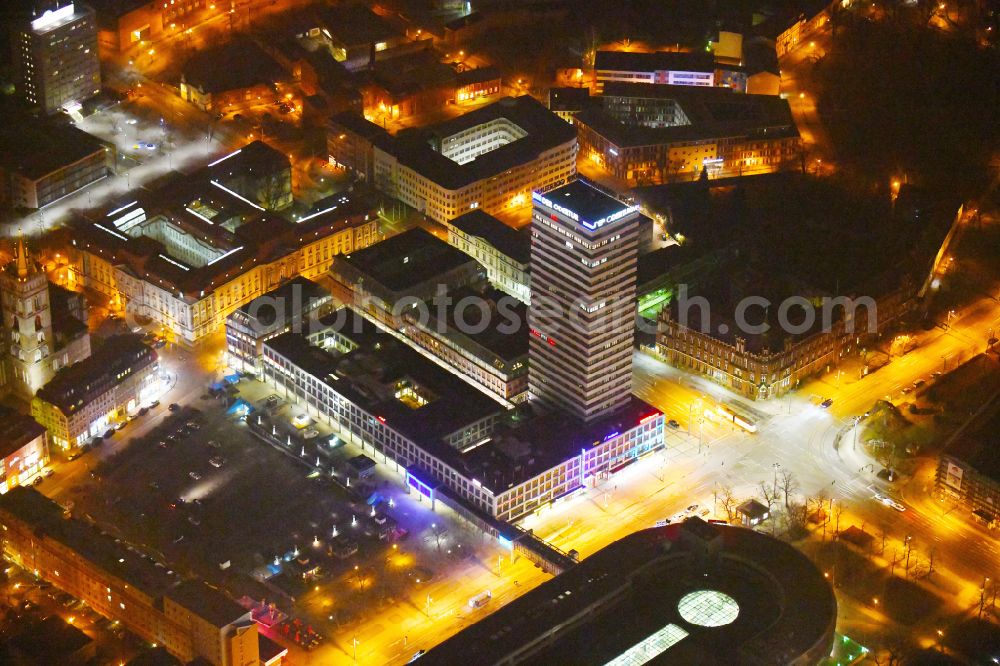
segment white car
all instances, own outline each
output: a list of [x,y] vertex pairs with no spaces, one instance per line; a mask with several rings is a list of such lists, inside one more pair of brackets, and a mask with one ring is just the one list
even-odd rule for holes
[[201,479],[201,475],[198,472],[192,471],[190,472],[189,473],[189,477],[194,480],[197,481]]
[[903,513],[907,508],[899,502],[893,499],[876,492],[874,498],[886,506]]

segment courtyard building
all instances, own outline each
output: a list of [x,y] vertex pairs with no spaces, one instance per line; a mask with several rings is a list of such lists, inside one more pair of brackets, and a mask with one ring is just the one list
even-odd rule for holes
[[610,82],[605,85],[601,107],[584,110],[575,116],[581,155],[631,185],[661,183],[677,180],[691,180],[704,173],[713,178],[764,173],[801,168],[801,141],[787,101],[773,95],[744,95],[727,88],[668,85],[645,83]]
[[348,123],[341,119],[331,130],[353,145],[344,158],[340,152],[331,152],[331,160],[357,170],[359,176],[380,190],[442,224],[470,210],[479,209],[491,214],[528,205],[532,191],[549,189],[568,182],[576,173],[576,137],[572,128],[529,95],[515,98],[507,97],[450,120],[411,132],[394,136],[358,122]]
[[73,244],[80,261],[83,285],[107,297],[112,309],[151,319],[169,341],[192,346],[225,326],[226,318],[234,311],[299,275],[312,280],[326,274],[335,255],[355,251],[380,241],[379,225],[371,200],[341,193],[318,209],[288,220],[263,205],[282,205],[290,188],[288,161],[269,148],[257,150],[252,143],[189,176],[172,178],[153,191],[139,191],[122,198],[97,220],[78,218],[73,221]]

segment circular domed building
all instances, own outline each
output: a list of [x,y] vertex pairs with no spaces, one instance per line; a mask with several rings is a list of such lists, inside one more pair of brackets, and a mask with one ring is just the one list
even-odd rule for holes
[[570,569],[462,631],[421,657],[420,664],[505,664],[638,666],[643,664],[812,665],[831,653],[837,614],[836,598],[824,577],[804,555],[785,542],[745,528],[711,524],[696,519],[637,532],[606,547]]

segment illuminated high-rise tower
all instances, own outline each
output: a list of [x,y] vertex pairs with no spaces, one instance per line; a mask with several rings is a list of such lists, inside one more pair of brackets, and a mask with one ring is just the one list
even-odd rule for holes
[[11,40],[19,94],[31,105],[39,107],[49,114],[65,109],[76,112],[76,105],[98,94],[101,84],[96,15],[92,9],[78,2],[63,2],[40,0],[35,3],[35,10],[15,26]]
[[579,179],[542,195],[535,192],[532,219],[530,337],[529,390],[533,399],[587,421],[601,418],[627,404],[631,396],[632,358],[636,310],[635,289],[640,212],[636,208],[604,193]]

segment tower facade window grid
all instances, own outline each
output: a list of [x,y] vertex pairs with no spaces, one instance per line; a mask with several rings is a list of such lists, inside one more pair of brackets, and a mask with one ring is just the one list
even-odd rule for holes
[[630,400],[635,312],[635,285],[640,212],[635,208],[600,191],[580,179],[542,195],[537,193],[533,196],[531,267],[533,291],[529,319],[531,329],[529,390],[533,399],[587,421],[598,419],[623,407]]

